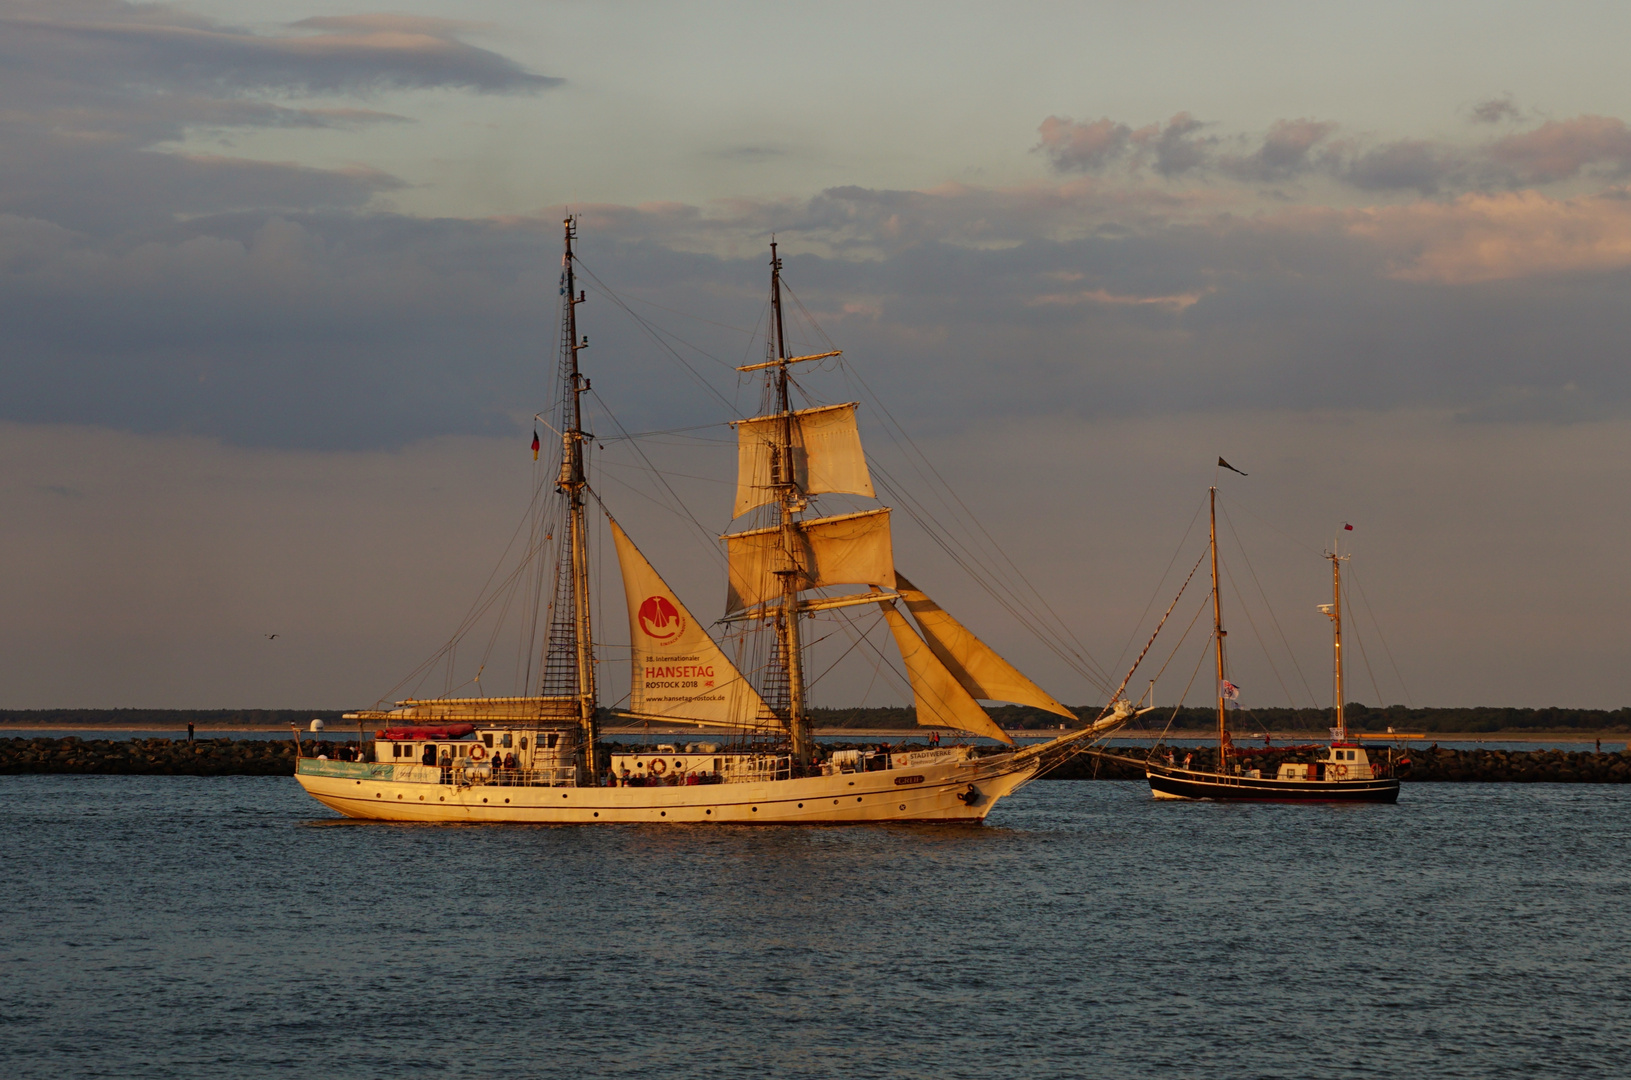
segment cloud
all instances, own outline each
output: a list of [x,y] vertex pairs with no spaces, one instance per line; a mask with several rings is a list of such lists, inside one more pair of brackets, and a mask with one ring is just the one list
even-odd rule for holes
[[1356,153],[1336,169],[1339,178],[1364,191],[1415,190],[1423,194],[1433,194],[1458,174],[1462,164],[1459,156],[1440,144],[1422,140],[1402,139]]
[[1152,124],[1135,130],[1125,124],[1105,118],[1090,122],[1078,122],[1066,117],[1048,116],[1039,127],[1040,141],[1034,149],[1044,152],[1056,170],[1063,172],[1100,172],[1127,159],[1135,169],[1150,164],[1162,177],[1176,177],[1207,164],[1209,148],[1215,139],[1208,137],[1195,138],[1194,133],[1206,126],[1186,112],[1175,114],[1166,124]]
[[172,7],[89,0],[45,4],[0,0],[0,62],[7,106],[0,114],[0,211],[44,217],[84,229],[127,228],[144,221],[229,209],[355,206],[399,183],[363,166],[319,177],[308,167],[167,153],[159,148],[195,133],[261,128],[353,129],[365,125],[408,122],[403,116],[350,105],[296,106],[287,99],[310,94],[351,95],[389,89],[460,89],[488,93],[531,93],[559,83],[558,79],[532,74],[505,57],[459,40],[466,24],[377,14],[309,20],[279,34],[239,29]]
[[1164,125],[1151,125],[1133,132],[1130,137],[1134,144],[1148,151],[1153,157],[1153,168],[1164,177],[1175,177],[1208,165],[1210,148],[1217,140],[1213,137],[1191,137],[1198,131],[1207,126],[1186,112],[1177,113]]
[[530,73],[508,58],[457,39],[471,25],[451,21],[390,15],[363,15],[309,19],[293,24],[294,33],[269,34],[234,28],[172,8],[90,0],[62,5],[12,1],[0,9],[0,61],[11,69],[46,73],[62,64],[98,83],[163,89],[231,92],[275,90],[302,93],[358,92],[373,89],[451,87],[494,93],[532,92],[560,84],[561,79]]
[[1105,118],[1085,123],[1058,116],[1048,116],[1039,127],[1040,141],[1036,148],[1046,153],[1055,169],[1067,172],[1088,172],[1100,170],[1118,161],[1125,153],[1130,144],[1132,129],[1126,125]]
[[1477,103],[1471,108],[1471,117],[1474,122],[1492,124],[1504,121],[1519,121],[1524,117],[1509,95],[1504,97],[1488,99]]
[[1448,203],[1425,202],[1353,212],[1349,231],[1374,241],[1393,253],[1391,274],[1401,280],[1461,284],[1562,274],[1611,272],[1631,266],[1631,191],[1619,189],[1584,197],[1557,200],[1535,191],[1463,195]]
[[1245,156],[1223,155],[1219,161],[1219,169],[1229,176],[1246,181],[1266,183],[1288,180],[1312,168],[1311,151],[1337,128],[1337,124],[1304,118],[1292,120],[1279,120],[1271,128],[1258,148]]
[[1621,119],[1599,116],[1582,116],[1564,121],[1547,121],[1534,130],[1506,136],[1488,147],[1489,158],[1511,171],[1520,183],[1548,183],[1572,178],[1589,166],[1601,164],[1609,166],[1611,173],[1622,175],[1631,169],[1631,131]]

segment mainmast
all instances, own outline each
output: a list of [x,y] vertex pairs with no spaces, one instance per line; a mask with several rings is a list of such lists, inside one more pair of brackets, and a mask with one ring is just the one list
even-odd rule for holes
[[1333,603],[1328,606],[1322,605],[1321,609],[1333,621],[1333,647],[1335,714],[1335,724],[1332,731],[1334,743],[1345,743],[1347,739],[1344,704],[1342,644],[1340,563],[1349,557],[1338,554],[1339,544],[1333,544],[1333,550],[1325,555],[1331,561],[1333,572]]
[[1216,666],[1217,710],[1219,751],[1218,773],[1227,773],[1228,734],[1226,724],[1224,641],[1226,633],[1222,625],[1216,521],[1216,486],[1210,489],[1210,549]]
[[589,587],[589,563],[584,491],[587,487],[582,424],[581,395],[590,389],[590,382],[579,373],[578,352],[588,347],[587,338],[578,337],[575,315],[575,306],[586,301],[586,294],[576,290],[573,245],[576,224],[570,216],[564,219],[563,364],[565,368],[567,397],[564,403],[562,435],[563,451],[557,489],[567,497],[568,505],[576,678],[579,721],[583,734],[586,769],[590,786],[599,782],[595,756],[598,741],[597,708]]
[[795,420],[789,396],[788,354],[786,349],[780,278],[781,263],[775,241],[771,242],[771,301],[774,324],[776,363],[772,370],[776,412],[779,417],[771,466],[771,485],[776,493],[781,529],[781,558],[774,572],[780,580],[781,596],[776,622],[784,670],[788,681],[788,726],[794,758],[801,766],[810,762],[813,743],[805,704],[799,614],[800,568],[797,557],[801,547],[796,516],[805,509],[808,499],[798,484],[793,462]]

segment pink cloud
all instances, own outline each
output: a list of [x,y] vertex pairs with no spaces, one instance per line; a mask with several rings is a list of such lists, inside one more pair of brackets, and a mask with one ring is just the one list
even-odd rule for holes
[[1457,284],[1582,271],[1604,271],[1631,265],[1631,190],[1616,189],[1596,195],[1569,199],[1555,199],[1534,191],[1464,195],[1450,202],[1421,201],[1405,205],[1352,211],[1342,215],[1348,235],[1378,245],[1386,258],[1390,276],[1404,280]]
[[1091,171],[1103,168],[1121,156],[1127,148],[1133,132],[1127,125],[1105,118],[1089,123],[1078,122],[1069,118],[1049,115],[1039,127],[1040,141],[1036,149],[1047,153],[1055,167],[1063,171]]
[[1631,167],[1631,131],[1621,119],[1599,116],[1581,116],[1566,121],[1548,121],[1536,129],[1502,138],[1490,146],[1488,152],[1492,160],[1512,170],[1519,179],[1528,183],[1544,183],[1570,178],[1589,165],[1607,162],[1621,172]]

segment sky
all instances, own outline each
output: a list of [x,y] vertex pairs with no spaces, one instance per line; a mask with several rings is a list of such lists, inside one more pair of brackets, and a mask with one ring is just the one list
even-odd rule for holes
[[[1631,81],[1622,62],[1631,10],[1612,4],[729,4],[436,2],[395,4],[0,2],[0,611],[0,707],[349,707],[372,704],[448,639],[499,559],[537,480],[527,447],[554,368],[561,217],[578,214],[597,430],[701,432],[642,443],[690,509],[673,514],[627,439],[595,449],[596,489],[698,615],[718,616],[725,585],[714,536],[730,525],[728,419],[755,410],[758,390],[730,367],[759,356],[771,234],[800,305],[796,342],[846,352],[804,379],[814,400],[862,400],[862,436],[889,474],[909,481],[927,462],[995,545],[1099,669],[1119,680],[1198,551],[1195,514],[1214,482],[1223,506],[1231,669],[1248,705],[1329,704],[1327,549],[1339,532],[1359,595],[1347,697],[1371,703],[1616,707],[1631,704],[1624,639],[1631,432]],[[1102,702],[1104,689],[1047,646],[900,511],[896,564],[1063,701]],[[821,705],[899,704],[901,687],[850,658],[817,688]],[[1176,651],[1157,645],[1158,701],[1210,694],[1194,631]],[[599,622],[612,658],[626,636],[611,573]]]

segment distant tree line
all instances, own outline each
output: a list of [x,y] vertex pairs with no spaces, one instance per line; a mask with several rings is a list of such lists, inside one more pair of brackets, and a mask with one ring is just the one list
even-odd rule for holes
[[[1353,730],[1380,733],[1391,727],[1397,732],[1598,731],[1631,731],[1631,707],[1612,710],[1546,708],[1539,709],[1496,707],[1416,708],[1399,705],[1378,708],[1351,701],[1346,707],[1347,722]],[[1253,731],[1327,731],[1334,722],[1334,709],[1272,709],[1231,710],[1230,728],[1245,735]],[[908,708],[812,709],[812,717],[817,727],[894,729],[916,727],[915,710]],[[1173,730],[1216,730],[1216,709],[1187,707],[1174,710],[1169,706],[1144,715],[1137,723],[1145,729],[1161,730],[1170,725]],[[1066,720],[1052,713],[1024,706],[1002,706],[987,710],[1004,729],[1057,729]],[[1101,710],[1095,705],[1073,708],[1081,723],[1090,722]]]
[[[1384,732],[1390,727],[1399,732],[1600,731],[1631,731],[1631,707],[1614,710],[1483,707],[1451,708],[1412,708],[1398,704],[1377,709],[1354,701],[1346,706],[1348,725],[1357,731]],[[123,709],[68,709],[0,710],[0,727],[23,725],[63,728],[185,728],[189,722],[202,727],[284,727],[293,722],[303,728],[315,717],[330,726],[345,724],[341,710],[307,709],[246,709],[180,710],[127,708]],[[1332,709],[1274,709],[1232,710],[1229,727],[1245,737],[1256,731],[1326,731],[1335,720]],[[810,717],[817,728],[906,730],[917,727],[915,710],[909,707],[813,708]],[[1006,729],[1045,730],[1088,723],[1101,711],[1097,706],[1075,707],[1076,724],[1055,714],[1024,706],[1001,706],[986,710]],[[1164,707],[1139,718],[1137,727],[1158,730],[1204,731],[1216,729],[1214,709]],[[610,714],[602,715],[602,724],[616,722]]]
[[119,708],[115,709],[66,709],[0,710],[0,726],[15,725],[47,726],[66,729],[97,727],[122,728],[185,728],[187,724],[216,727],[251,727],[299,725],[304,728],[313,719],[322,719],[326,725],[341,723],[344,710],[303,709],[237,709],[191,710]]

